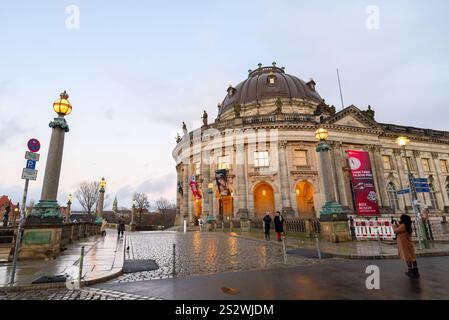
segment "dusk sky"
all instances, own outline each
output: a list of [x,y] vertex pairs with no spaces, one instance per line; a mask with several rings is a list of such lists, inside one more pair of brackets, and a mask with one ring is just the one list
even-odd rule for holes
[[[177,132],[181,133],[181,122],[185,121],[189,130],[200,126],[203,109],[207,110],[211,122],[217,115],[217,104],[223,100],[229,83],[235,85],[247,77],[247,70],[256,68],[258,63],[269,66],[274,61],[286,68],[286,72],[305,80],[313,77],[317,84],[316,89],[327,103],[340,107],[336,68],[340,70],[345,106],[353,104],[362,109],[370,105],[376,110],[376,121],[449,131],[449,24],[447,20],[449,1],[206,1],[30,1],[3,1],[0,7],[0,195],[5,194],[18,203],[21,199],[24,181],[21,177],[27,140],[33,137],[42,141],[41,160],[37,165],[39,179],[30,182],[29,199],[39,200],[51,130],[47,124],[56,116],[51,105],[63,90],[67,90],[74,110],[66,119],[71,129],[66,136],[58,199],[60,204],[65,204],[68,193],[73,193],[80,181],[106,178],[109,209],[116,194],[120,206],[130,207],[132,194],[136,192],[148,193],[151,202],[162,196],[174,201],[176,193],[175,163],[171,155]],[[79,8],[79,29],[67,28],[66,21],[71,16],[65,9],[72,4]],[[369,6],[375,6],[379,12],[378,28],[366,27],[370,14]],[[76,201],[73,209],[81,209]]]

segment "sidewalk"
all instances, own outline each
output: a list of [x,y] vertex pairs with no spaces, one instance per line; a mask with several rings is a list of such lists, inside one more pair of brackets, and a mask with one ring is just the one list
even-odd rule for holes
[[[326,253],[336,257],[351,259],[398,259],[398,253],[397,246],[395,241],[382,241],[381,245],[376,241],[356,241],[336,243],[324,242],[319,241],[319,245],[321,253]],[[449,256],[449,243],[437,242],[429,243],[430,248],[421,250],[420,251],[418,243],[415,244],[416,254],[419,257]],[[306,240],[289,237],[288,232],[285,241],[286,246],[290,249],[302,248],[312,250],[316,250],[316,242],[314,239]],[[257,232],[233,232],[227,233],[231,236],[243,237],[265,241],[263,231]],[[270,241],[276,242],[274,233]]]
[[103,238],[99,236],[93,236],[72,244],[54,260],[44,261],[18,261],[17,266],[14,288],[10,288],[9,283],[12,270],[12,262],[0,264],[0,290],[19,288],[23,289],[32,288],[41,288],[64,287],[65,283],[32,284],[33,281],[42,276],[52,276],[68,274],[71,277],[78,277],[79,262],[82,245],[85,249],[85,253],[83,265],[83,277],[86,285],[108,280],[121,274],[123,265],[124,253],[124,239],[118,240],[116,233],[109,229],[107,236]]

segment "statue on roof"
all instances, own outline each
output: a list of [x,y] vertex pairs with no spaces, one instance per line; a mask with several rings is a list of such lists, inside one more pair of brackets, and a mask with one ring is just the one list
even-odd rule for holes
[[188,132],[187,129],[185,122],[182,122],[182,129],[185,136]]
[[206,126],[208,125],[208,115],[206,111],[204,110],[202,118],[203,122],[203,125]]

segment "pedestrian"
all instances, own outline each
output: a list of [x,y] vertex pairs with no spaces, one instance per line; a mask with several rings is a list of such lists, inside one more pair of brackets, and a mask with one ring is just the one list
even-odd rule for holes
[[266,240],[270,240],[270,227],[272,219],[271,218],[268,212],[267,212],[264,218],[263,217],[264,226],[265,238]]
[[125,217],[121,216],[118,221],[117,229],[118,231],[118,235],[119,237],[123,237],[123,236],[125,229],[125,223],[124,218]]
[[106,236],[106,232],[107,220],[103,218],[102,221],[101,227],[100,228],[102,238],[104,236]]
[[281,236],[284,231],[283,227],[284,223],[284,219],[280,212],[276,210],[276,214],[274,218],[274,224],[276,235],[277,241],[282,241]]
[[7,227],[8,226],[9,214],[11,210],[11,208],[9,205],[5,207],[5,211],[3,217],[3,227]]
[[405,274],[411,278],[419,278],[420,276],[417,265],[416,257],[415,252],[415,248],[412,239],[412,222],[410,216],[405,214],[401,214],[399,224],[395,219],[393,222],[393,230],[397,237],[397,241],[398,253],[401,260],[405,261],[408,267],[408,270]]

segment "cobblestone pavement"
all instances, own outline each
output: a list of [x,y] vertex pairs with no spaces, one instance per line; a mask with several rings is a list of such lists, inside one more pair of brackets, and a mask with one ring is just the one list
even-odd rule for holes
[[159,300],[158,298],[143,296],[104,289],[89,288],[79,290],[57,289],[31,290],[12,292],[0,292],[0,300]]
[[143,232],[128,234],[127,241],[129,249],[125,259],[155,259],[160,268],[156,270],[140,272],[122,275],[110,282],[127,282],[168,278],[173,276],[173,244],[176,244],[176,277],[182,277],[193,275],[213,274],[227,272],[275,268],[289,266],[313,264],[318,262],[313,259],[289,256],[286,264],[284,264],[282,246],[274,240],[269,241],[235,237],[219,233],[197,232],[180,233],[164,231],[166,232]]

